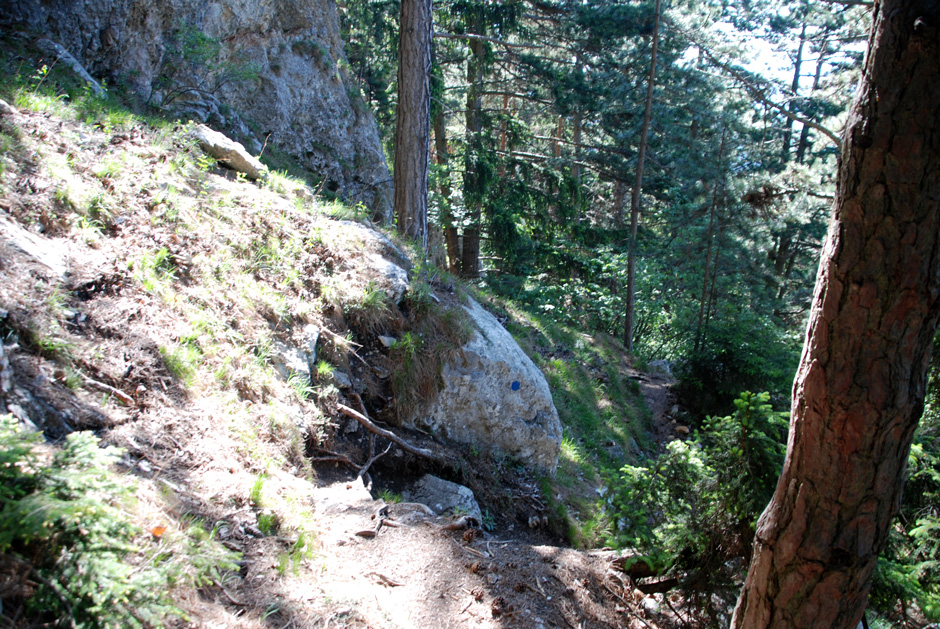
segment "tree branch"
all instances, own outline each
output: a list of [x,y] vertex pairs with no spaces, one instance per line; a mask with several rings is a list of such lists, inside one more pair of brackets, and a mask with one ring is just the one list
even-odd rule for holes
[[535,49],[540,48],[540,46],[529,44],[519,44],[506,42],[492,37],[466,33],[462,34],[455,34],[438,32],[434,32],[432,37],[444,39],[478,40],[498,44],[508,49],[517,48],[530,48]]
[[811,120],[787,110],[784,106],[777,104],[764,94],[764,90],[753,84],[742,72],[718,59],[706,48],[690,38],[708,58],[715,65],[727,73],[758,101],[778,111],[788,118],[817,130],[828,138],[841,152],[842,144],[840,139],[834,132]]
[[429,450],[414,446],[405,441],[393,433],[378,426],[362,414],[347,406],[339,404],[338,409],[341,413],[356,420],[368,430],[393,442],[409,453],[428,459],[443,466],[452,467],[452,464],[443,458]]

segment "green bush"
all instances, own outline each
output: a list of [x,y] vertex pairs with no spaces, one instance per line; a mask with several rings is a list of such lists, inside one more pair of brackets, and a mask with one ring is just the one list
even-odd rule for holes
[[[114,448],[99,448],[97,437],[87,432],[72,433],[48,462],[38,453],[39,435],[24,428],[10,415],[0,417],[0,569],[21,576],[25,587],[4,591],[4,614],[24,610],[26,617],[38,620],[68,619],[76,628],[158,626],[167,615],[182,615],[170,602],[169,591],[173,584],[190,580],[198,583],[219,579],[218,569],[234,567],[231,555],[205,545],[196,552],[191,538],[179,543],[157,542],[135,523],[124,507],[132,489],[109,469],[120,453]],[[194,568],[190,558],[200,555],[207,559]]]
[[621,547],[632,547],[642,552],[655,571],[693,573],[701,578],[691,579],[702,589],[730,584],[727,562],[736,558],[748,559],[756,519],[771,497],[783,462],[786,422],[782,414],[772,411],[768,393],[743,392],[735,402],[736,411],[732,416],[707,418],[704,429],[688,442],[677,440],[668,444],[666,453],[646,466],[624,466],[619,476],[611,480],[611,510],[618,530],[611,542]]

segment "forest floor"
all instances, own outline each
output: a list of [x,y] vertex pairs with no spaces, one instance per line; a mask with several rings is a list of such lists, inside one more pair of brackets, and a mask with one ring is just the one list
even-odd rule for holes
[[[133,511],[144,544],[160,545],[196,526],[210,531],[215,541],[240,554],[240,570],[202,585],[180,588],[174,596],[188,618],[175,624],[192,627],[682,627],[679,594],[645,596],[616,565],[617,552],[576,550],[561,544],[556,533],[526,526],[529,513],[539,516],[544,507],[536,479],[523,470],[480,459],[482,469],[467,480],[484,506],[493,510],[491,530],[461,527],[453,519],[426,515],[420,507],[378,499],[344,466],[309,464],[311,441],[339,449],[342,436],[310,437],[337,431],[339,391],[325,385],[316,400],[259,363],[260,347],[288,340],[304,322],[330,327],[319,309],[310,310],[310,277],[286,284],[276,264],[291,264],[302,274],[314,274],[325,265],[354,272],[356,252],[335,245],[343,224],[310,209],[315,202],[304,189],[289,184],[258,186],[202,161],[169,130],[163,139],[140,121],[90,125],[74,113],[34,100],[0,117],[8,144],[0,180],[0,330],[14,378],[7,406],[31,417],[53,441],[74,430],[91,430],[123,449],[120,469],[137,494]],[[633,372],[651,413],[652,439],[659,445],[676,436],[666,376]],[[291,261],[279,260],[256,243],[290,243],[297,232],[305,246]],[[468,455],[415,433],[405,437],[456,459]],[[428,470],[420,461],[408,459],[409,474]],[[376,478],[390,475],[388,466],[375,469]]]

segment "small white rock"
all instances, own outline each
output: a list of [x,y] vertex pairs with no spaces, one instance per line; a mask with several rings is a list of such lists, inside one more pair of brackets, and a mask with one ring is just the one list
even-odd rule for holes
[[660,614],[661,606],[659,602],[653,597],[649,596],[642,600],[642,606],[644,610],[651,614],[656,615]]

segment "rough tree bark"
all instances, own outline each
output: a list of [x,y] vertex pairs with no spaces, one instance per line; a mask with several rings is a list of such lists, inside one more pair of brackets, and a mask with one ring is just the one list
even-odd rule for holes
[[731,624],[736,628],[831,627],[855,628],[865,609],[873,569],[898,506],[909,447],[922,410],[930,348],[940,310],[940,105],[940,4],[934,0],[884,0],[876,5],[863,77],[846,129],[835,208],[821,262],[802,359],[795,379],[787,459],[772,501],[759,520],[750,569]]
[[430,83],[432,16],[432,0],[401,0],[398,82],[398,103],[396,117],[394,184],[395,189],[394,208],[399,233],[416,241],[423,250],[427,250],[427,214],[430,125]]

